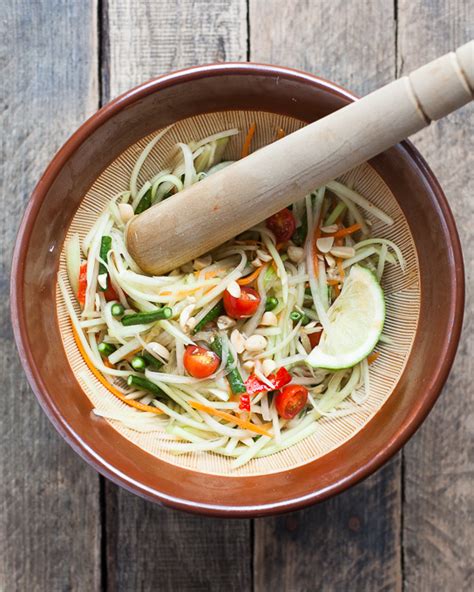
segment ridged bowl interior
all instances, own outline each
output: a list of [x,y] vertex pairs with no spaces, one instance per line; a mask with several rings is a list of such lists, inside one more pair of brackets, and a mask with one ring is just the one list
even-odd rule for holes
[[[405,273],[397,265],[387,265],[383,280],[387,311],[384,334],[390,337],[391,343],[376,346],[381,355],[370,367],[370,397],[352,414],[335,418],[324,417],[318,421],[318,430],[311,436],[290,448],[267,457],[252,460],[239,469],[232,469],[229,459],[210,452],[175,455],[163,449],[162,443],[170,437],[160,428],[144,434],[125,427],[119,421],[99,419],[93,421],[109,422],[119,434],[153,456],[188,470],[223,476],[258,476],[285,471],[315,460],[339,447],[364,427],[391,396],[404,369],[414,341],[420,314],[420,272],[415,244],[407,221],[390,188],[370,164],[363,164],[339,179],[351,183],[354,188],[395,220],[394,226],[386,226],[365,212],[366,216],[372,223],[372,236],[391,239],[399,246],[406,261]],[[242,132],[231,138],[224,156],[225,160],[238,158],[246,131],[252,122],[257,122],[257,131],[252,144],[255,149],[272,142],[279,128],[292,132],[305,124],[296,118],[263,111],[231,110],[202,114],[179,121],[157,144],[143,166],[139,180],[141,184],[167,165],[177,141],[189,142],[235,126]],[[76,231],[83,238],[113,195],[128,188],[131,170],[143,147],[161,130],[157,130],[128,147],[104,170],[86,193],[70,224],[66,239]],[[125,406],[99,383],[87,367],[76,346],[64,302],[57,287],[56,304],[60,332],[67,358],[75,377],[95,408],[108,414],[120,411]],[[63,250],[60,257],[59,274],[68,286]],[[88,387],[92,382],[94,391]]]

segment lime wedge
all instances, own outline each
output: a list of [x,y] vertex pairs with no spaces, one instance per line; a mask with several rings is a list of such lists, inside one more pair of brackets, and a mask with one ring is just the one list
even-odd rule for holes
[[373,273],[364,267],[354,265],[351,269],[350,273],[339,296],[328,310],[329,325],[328,330],[323,332],[319,345],[313,349],[306,360],[309,365],[325,369],[336,370],[352,367],[368,356],[378,342],[383,328],[385,316],[385,302],[382,288]]

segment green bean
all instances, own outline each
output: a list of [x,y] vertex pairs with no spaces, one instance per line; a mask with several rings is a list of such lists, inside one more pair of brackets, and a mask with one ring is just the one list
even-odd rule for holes
[[265,311],[271,311],[275,309],[278,306],[279,302],[277,298],[275,297],[268,297],[265,304]]
[[154,322],[159,320],[168,319],[172,316],[173,312],[170,307],[165,307],[149,312],[144,312],[127,315],[122,317],[121,321],[124,326],[128,326],[140,324],[146,324]]
[[143,212],[148,209],[151,205],[151,200],[152,188],[150,187],[145,193],[142,197],[135,210],[135,214],[139,214]]
[[297,322],[302,318],[302,314],[298,311],[294,310],[289,315],[291,320]]
[[193,334],[195,334],[199,331],[208,323],[216,319],[225,312],[223,302],[221,299],[197,324],[193,330]]
[[104,342],[100,342],[97,347],[99,352],[103,357],[107,357],[116,351],[116,347],[112,344]]
[[[234,394],[244,393],[246,392],[246,388],[241,375],[237,367],[235,367],[227,373],[226,377],[227,377],[231,389]],[[222,359],[222,341],[220,337],[216,336],[210,345],[211,349]],[[234,362],[234,358],[229,351],[226,363],[226,368],[228,369],[233,366]]]
[[310,320],[308,316],[304,313],[302,313],[296,310],[295,310],[290,313],[290,318],[292,321],[297,322],[301,321],[302,325],[304,325],[308,324]]
[[[111,249],[112,241],[111,237],[107,235],[103,235],[101,239],[100,252],[100,259],[106,262],[107,260],[108,253]],[[107,269],[104,263],[100,262],[99,265],[98,276],[106,275],[105,288],[99,282],[99,290],[104,291],[107,289],[107,285],[109,280],[108,275]]]
[[159,387],[149,380],[143,377],[134,375],[130,375],[127,380],[127,384],[141,390],[145,390],[159,397],[166,397],[166,394]]
[[111,308],[111,312],[112,316],[116,317],[120,317],[124,314],[125,310],[122,304],[118,303],[114,303]]
[[148,367],[153,370],[159,370],[163,366],[163,362],[160,361],[147,351],[146,350],[141,353],[142,358],[146,361]]
[[133,357],[131,361],[131,365],[135,370],[140,371],[144,371],[148,364],[147,365],[146,361],[143,356],[137,355]]

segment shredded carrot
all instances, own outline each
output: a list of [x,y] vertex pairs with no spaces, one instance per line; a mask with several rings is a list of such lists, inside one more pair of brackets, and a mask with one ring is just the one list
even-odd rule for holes
[[140,346],[129,353],[126,357],[127,358],[133,357],[135,355],[139,352],[143,350],[143,348],[144,347]]
[[281,243],[277,243],[275,247],[277,251],[281,251],[279,250],[287,244],[287,242],[279,242]]
[[160,415],[163,413],[160,409],[132,400],[126,398],[124,394],[122,393],[107,381],[94,365],[88,356],[80,340],[74,327],[72,327],[72,330],[75,341],[80,353],[89,369],[104,387],[116,397],[128,406],[133,407],[142,411],[148,411]]
[[189,400],[188,403],[193,408],[221,418],[238,425],[244,429],[266,436],[271,437],[271,435],[264,427],[271,427],[271,423],[263,426],[258,426],[229,413],[213,408],[196,401]]
[[249,155],[250,151],[251,142],[256,130],[256,124],[255,122],[250,125],[246,138],[245,138],[241,153],[241,158],[243,158]]
[[380,352],[373,352],[367,357],[367,361],[369,365],[375,362],[379,356],[380,354]]
[[279,128],[276,135],[276,140],[278,140],[286,136],[286,134],[285,130],[282,129],[284,128]]
[[257,268],[251,274],[237,280],[238,285],[247,285],[251,283],[258,278],[264,266],[261,266]]
[[340,291],[339,284],[337,283],[333,286],[335,292],[335,296],[336,298],[340,295],[341,289]]
[[327,281],[327,285],[332,286],[337,286],[340,282],[340,280],[334,279],[328,279]]
[[345,272],[343,266],[343,259],[341,258],[337,258],[337,266],[339,274],[341,280],[343,280],[345,276]]
[[334,233],[329,234],[326,236],[332,236],[335,238],[341,238],[347,236],[356,232],[362,228],[361,224],[357,223],[349,227],[340,229]]
[[205,273],[204,278],[205,276],[205,280],[211,279],[218,276],[220,272],[221,273],[223,273],[227,270],[223,269],[216,269]]
[[[184,290],[179,290],[181,291],[176,292],[176,298],[178,299],[183,298],[190,294],[192,294],[200,290],[204,289],[204,293],[207,290],[201,286],[197,286],[199,287],[195,287]],[[164,291],[159,293],[162,296],[171,296],[173,292],[169,291]]]

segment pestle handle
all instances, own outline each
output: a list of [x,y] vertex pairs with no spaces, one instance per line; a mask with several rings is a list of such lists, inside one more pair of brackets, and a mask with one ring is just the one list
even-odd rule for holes
[[127,232],[127,246],[133,258],[145,272],[157,275],[171,270],[228,240],[306,195],[311,191],[373,157],[436,120],[441,118],[472,100],[474,89],[474,40],[453,51],[327,116],[259,150],[144,212],[130,221]]

